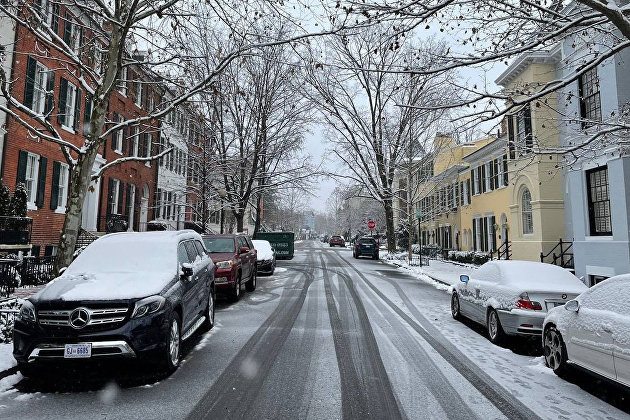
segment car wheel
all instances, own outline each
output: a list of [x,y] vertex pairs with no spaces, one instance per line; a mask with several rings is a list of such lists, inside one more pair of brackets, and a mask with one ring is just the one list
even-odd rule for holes
[[378,260],[379,257],[378,254],[374,254],[372,258],[374,259],[372,260]]
[[204,322],[202,325],[202,329],[205,331],[209,331],[214,327],[215,321],[215,306],[216,296],[213,288],[210,289],[207,305],[205,311],[204,318]]
[[236,302],[240,299],[241,293],[241,274],[239,273],[237,278],[235,282],[235,286],[231,294],[231,300],[232,302]]
[[460,307],[459,300],[457,293],[454,292],[452,295],[451,302],[451,313],[453,318],[457,320],[461,320],[462,316],[460,311]]
[[560,333],[555,326],[550,326],[545,330],[543,344],[543,348],[546,365],[553,370],[559,376],[567,372],[567,353],[565,344]]
[[506,336],[504,331],[503,331],[497,311],[494,309],[490,309],[488,313],[487,320],[487,325],[488,335],[491,342],[498,345],[504,343]]
[[165,339],[165,343],[158,360],[160,370],[170,374],[177,369],[181,360],[181,323],[179,315],[175,312],[171,314],[169,326]]
[[274,259],[271,270],[269,276],[270,274],[270,276],[274,274],[276,266],[276,262]]
[[252,274],[249,281],[246,282],[246,291],[251,292],[255,291],[257,283],[257,273],[256,269],[252,269]]

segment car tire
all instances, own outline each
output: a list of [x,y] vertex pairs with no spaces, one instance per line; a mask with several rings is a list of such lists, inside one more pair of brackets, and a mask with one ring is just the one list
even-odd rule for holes
[[207,304],[205,309],[204,318],[204,322],[200,328],[204,331],[208,331],[212,329],[215,324],[215,320],[216,294],[214,290],[214,286],[212,286],[210,290]]
[[181,361],[181,322],[179,314],[172,311],[169,322],[169,327],[166,333],[164,345],[158,355],[158,364],[159,370],[168,374],[174,372],[178,367]]
[[374,260],[378,260],[379,258],[378,254],[374,254],[372,258]]
[[452,317],[456,320],[461,320],[462,316],[460,310],[460,306],[458,294],[455,292],[452,293],[451,302],[451,313]]
[[251,278],[246,282],[246,290],[247,292],[251,292],[255,291],[257,283],[257,270],[253,268]]
[[234,288],[231,293],[230,298],[231,302],[236,302],[240,300],[241,294],[241,275],[239,272],[237,279],[236,279]]
[[568,367],[567,362],[568,358],[565,344],[563,340],[562,336],[555,326],[551,325],[544,331],[543,346],[543,351],[546,365],[553,370],[556,375],[563,376],[567,371]]
[[498,314],[496,310],[491,307],[488,312],[487,319],[487,328],[488,336],[491,342],[496,345],[502,345],[506,340],[506,335],[501,325],[500,320]]
[[34,378],[39,375],[38,374],[38,369],[34,366],[26,362],[17,362],[17,367],[23,377]]

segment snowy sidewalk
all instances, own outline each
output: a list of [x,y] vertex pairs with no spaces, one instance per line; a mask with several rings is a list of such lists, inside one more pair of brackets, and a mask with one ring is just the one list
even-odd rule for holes
[[431,283],[440,289],[447,289],[460,281],[459,276],[463,274],[470,275],[477,268],[471,265],[464,265],[437,260],[430,260],[430,264],[421,267],[417,266],[409,266],[406,261],[388,260],[384,261],[395,265],[410,272],[415,277],[425,282]]

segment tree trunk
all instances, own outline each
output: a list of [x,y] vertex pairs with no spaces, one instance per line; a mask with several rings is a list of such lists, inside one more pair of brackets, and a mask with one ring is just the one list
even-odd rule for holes
[[239,232],[243,232],[244,224],[244,220],[245,212],[240,212],[236,214],[234,214],[236,221],[236,231]]
[[383,201],[383,205],[385,210],[386,223],[386,227],[387,243],[388,252],[392,253],[396,251],[396,243],[394,223],[393,212],[393,207],[392,198],[388,198]]
[[262,201],[263,203],[262,197],[262,193],[259,193],[257,199],[256,214],[254,230],[253,235],[254,233],[254,235],[260,231],[261,220],[262,216]]
[[412,170],[411,158],[408,163],[407,180],[406,190],[407,194],[406,201],[407,212],[408,236],[408,262],[411,263],[412,259],[412,233],[414,232],[413,225],[413,212],[412,193],[412,189],[411,182],[412,178],[411,174]]
[[54,270],[55,276],[59,275],[61,268],[66,267],[72,262],[79,230],[81,226],[82,209],[86,192],[91,181],[92,169],[98,150],[97,148],[92,148],[84,154],[79,155],[76,166],[72,171],[71,180],[69,187],[69,195],[63,228],[60,236],[57,255],[55,259]]

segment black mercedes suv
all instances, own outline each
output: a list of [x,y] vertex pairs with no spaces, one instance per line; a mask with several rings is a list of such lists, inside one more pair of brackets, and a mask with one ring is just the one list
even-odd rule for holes
[[200,235],[192,231],[121,233],[107,235],[90,244],[63,273],[39,292],[24,302],[15,321],[13,354],[23,376],[35,376],[39,367],[46,364],[78,363],[82,360],[110,357],[149,359],[157,362],[164,371],[171,372],[177,368],[181,359],[181,343],[200,327],[210,329],[214,324],[215,297],[214,286],[214,264],[207,254]]

